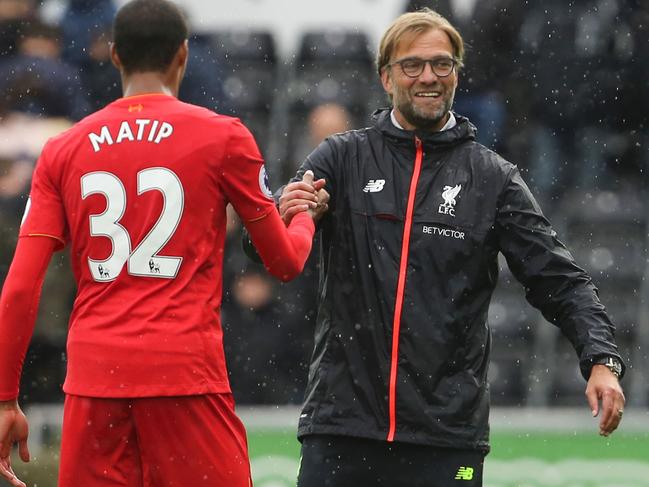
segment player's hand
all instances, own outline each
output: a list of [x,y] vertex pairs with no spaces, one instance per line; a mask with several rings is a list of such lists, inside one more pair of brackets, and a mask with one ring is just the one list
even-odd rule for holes
[[279,200],[279,213],[285,224],[288,225],[292,219],[297,213],[311,209],[316,210],[318,207],[318,192],[323,189],[326,180],[320,179],[314,182],[314,173],[309,170],[304,173],[303,180],[290,183],[285,187]]
[[319,190],[318,189],[317,194],[318,202],[316,208],[310,208],[307,210],[311,217],[316,223],[328,210],[328,203],[330,196],[328,192],[323,188]]
[[19,456],[24,462],[28,462],[30,457],[27,445],[28,429],[28,424],[24,414],[18,405],[17,400],[0,402],[0,475],[8,481],[11,486],[20,487],[26,487],[26,484],[17,478],[11,466],[11,450],[14,443],[18,443],[19,447]]
[[329,193],[323,188],[325,181],[324,179],[319,180],[317,185],[313,180],[315,175],[309,170],[304,173],[303,182],[310,183],[316,191],[317,204],[316,208],[310,207],[307,211],[313,220],[317,222],[328,209]]
[[618,427],[622,419],[625,402],[625,398],[620,384],[617,378],[608,368],[603,365],[597,364],[593,366],[586,390],[586,394],[593,416],[600,416],[599,427],[599,434],[603,436],[608,436]]

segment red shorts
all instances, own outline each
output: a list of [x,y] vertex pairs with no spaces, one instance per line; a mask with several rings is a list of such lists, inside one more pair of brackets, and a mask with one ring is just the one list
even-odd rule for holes
[[106,399],[67,395],[65,401],[59,477],[58,487],[198,487],[251,487],[251,480],[246,436],[244,426],[234,412],[234,401],[231,394],[209,394],[194,396],[117,399]]

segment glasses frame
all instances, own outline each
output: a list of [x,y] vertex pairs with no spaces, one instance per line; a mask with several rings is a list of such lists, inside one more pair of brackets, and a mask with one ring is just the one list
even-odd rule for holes
[[[430,65],[432,72],[439,78],[445,78],[451,75],[456,69],[459,63],[455,58],[443,56],[439,56],[431,59],[423,59],[415,57],[410,57],[394,61],[386,66],[391,69],[395,65],[399,65],[403,74],[410,78],[418,78],[424,72],[426,64]],[[421,70],[415,75],[411,75],[406,72],[402,64],[409,61],[418,61],[422,62]],[[435,63],[439,61],[449,61],[453,64],[451,70],[446,74],[439,74],[436,70]]]

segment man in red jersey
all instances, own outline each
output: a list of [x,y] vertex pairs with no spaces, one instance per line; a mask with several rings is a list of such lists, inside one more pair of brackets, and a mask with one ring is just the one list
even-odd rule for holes
[[[221,279],[227,204],[231,202],[245,224],[269,272],[285,281],[299,274],[310,251],[315,219],[326,206],[321,199],[319,208],[310,202],[286,229],[270,196],[262,158],[250,132],[238,120],[177,101],[178,89],[185,70],[188,52],[186,23],[176,6],[166,0],[133,0],[117,12],[111,58],[121,73],[124,97],[78,123],[73,128],[48,142],[38,162],[16,252],[0,301],[0,472],[13,486],[25,486],[12,471],[9,457],[12,444],[18,443],[21,460],[28,461],[27,422],[17,403],[20,372],[32,333],[43,276],[53,252],[69,243],[78,292],[70,319],[68,343],[68,364],[59,483],[59,487],[99,486],[213,486],[248,487],[251,483],[245,431],[234,411],[223,352],[220,322]],[[322,179],[314,183],[315,188],[325,185]]]

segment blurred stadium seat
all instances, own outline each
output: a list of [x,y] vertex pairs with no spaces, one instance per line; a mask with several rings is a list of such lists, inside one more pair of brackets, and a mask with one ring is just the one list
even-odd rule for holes
[[292,175],[304,156],[299,147],[300,142],[308,139],[306,120],[310,111],[320,105],[331,103],[339,104],[347,110],[351,116],[353,128],[365,127],[369,124],[371,112],[377,107],[381,89],[374,67],[373,60],[366,34],[357,30],[348,30],[335,29],[307,32],[302,36],[297,54],[287,75],[288,86],[283,103],[288,109],[285,124],[287,137],[282,152],[277,154],[284,162],[284,180]]
[[179,98],[186,102],[202,106],[221,113],[228,113],[229,106],[223,92],[223,82],[225,67],[223,62],[211,42],[210,36],[199,34],[192,34],[189,39],[189,57],[185,76],[180,88]]
[[216,55],[224,65],[223,88],[227,105],[233,115],[239,117],[253,133],[262,151],[267,147],[270,134],[269,129],[273,102],[275,98],[277,77],[277,61],[274,38],[269,31],[231,30],[210,34],[210,43]]
[[308,32],[302,37],[296,64],[295,105],[301,104],[308,110],[320,104],[330,102],[340,103],[354,113],[366,110],[368,101],[368,88],[375,80],[372,57],[369,50],[369,41],[364,33],[357,31],[329,30],[331,31]]

